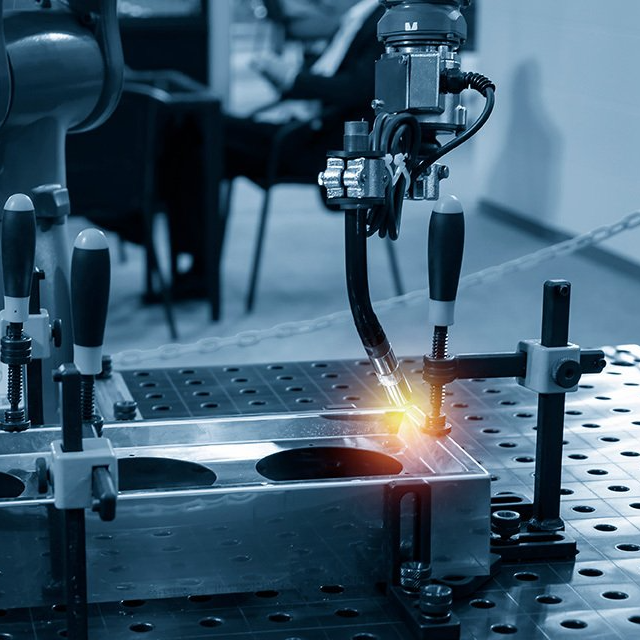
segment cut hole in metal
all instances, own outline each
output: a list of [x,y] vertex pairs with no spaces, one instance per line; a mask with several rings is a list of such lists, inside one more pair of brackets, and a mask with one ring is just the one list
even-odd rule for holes
[[119,487],[121,491],[136,491],[158,489],[171,489],[209,487],[216,482],[216,474],[208,468],[193,462],[167,458],[138,457],[118,459]]
[[19,496],[25,491],[25,485],[19,478],[7,473],[0,473],[0,498],[14,498]]
[[276,453],[264,458],[257,463],[256,468],[261,475],[271,480],[282,481],[324,479],[374,476],[397,475],[403,470],[402,464],[393,458],[384,454],[373,451],[343,447],[315,447],[293,449]]

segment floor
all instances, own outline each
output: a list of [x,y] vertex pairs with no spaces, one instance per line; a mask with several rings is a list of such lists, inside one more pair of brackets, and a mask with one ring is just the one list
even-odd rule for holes
[[[258,341],[245,337],[244,346],[234,345],[228,338],[240,332],[266,329],[283,322],[306,320],[347,309],[343,259],[343,215],[327,213],[320,203],[316,187],[284,186],[275,189],[256,308],[249,316],[243,308],[262,192],[249,182],[238,179],[224,254],[224,305],[222,322],[212,324],[205,302],[176,303],[179,343],[190,347],[162,348],[170,339],[160,306],[142,307],[140,296],[143,285],[142,252],[138,246],[125,245],[126,262],[120,260],[115,236],[113,240],[113,283],[105,349],[114,355],[118,366],[134,366],[142,361],[151,366],[176,366],[186,363],[212,364],[295,360],[359,356],[363,352],[353,326],[347,319],[315,332],[291,337]],[[573,283],[571,339],[583,346],[640,342],[640,284],[636,279],[588,259],[574,256],[549,261],[530,270],[460,292],[456,324],[450,333],[453,351],[512,350],[520,339],[538,337],[542,284],[546,278],[565,278]],[[453,154],[449,162],[452,177],[442,186],[464,196],[467,209],[466,249],[463,276],[545,247],[545,242],[522,231],[481,215],[474,197],[474,141]],[[407,203],[397,250],[407,291],[426,288],[426,239],[431,203]],[[380,318],[398,354],[426,352],[431,339],[425,299],[415,304],[398,306],[380,313]],[[248,111],[274,96],[249,69],[250,54],[240,50],[233,55],[234,87],[232,102],[236,112]],[[370,280],[373,300],[381,300],[393,295],[386,252],[381,240],[372,238],[370,245]],[[74,218],[71,225],[74,234],[83,223]],[[163,247],[163,228],[158,229],[159,245]],[[193,344],[207,338],[204,345]]]

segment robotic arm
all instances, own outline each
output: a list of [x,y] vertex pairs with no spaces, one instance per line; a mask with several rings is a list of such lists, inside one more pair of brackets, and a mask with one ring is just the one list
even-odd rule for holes
[[[0,0],[2,23],[0,30],[0,200],[4,202],[11,194],[20,192],[31,196],[35,204],[37,224],[35,265],[45,273],[41,286],[41,303],[51,316],[62,320],[62,342],[54,347],[46,369],[56,369],[61,363],[73,361],[69,294],[69,276],[70,260],[66,219],[69,212],[69,201],[66,189],[65,142],[67,133],[87,131],[98,126],[112,114],[122,91],[124,64],[117,21],[116,0],[14,0],[10,3]],[[49,421],[55,419],[56,392],[48,375],[42,382],[50,387],[45,394],[45,418]]]
[[[372,105],[376,113],[373,131],[369,133],[367,123],[346,123],[344,152],[330,152],[327,170],[320,175],[318,182],[327,189],[328,201],[345,209],[346,260],[347,282],[352,313],[358,332],[380,382],[395,405],[408,403],[410,388],[371,305],[368,288],[366,260],[366,238],[375,234],[395,240],[399,236],[403,199],[434,200],[439,199],[439,181],[448,176],[448,168],[436,162],[475,134],[489,118],[494,105],[494,84],[482,74],[462,72],[458,48],[466,40],[467,26],[460,9],[469,4],[471,0],[380,0],[386,10],[378,25],[378,37],[385,45],[385,52],[376,64],[376,93]],[[469,87],[480,92],[486,99],[484,111],[471,126],[467,126],[466,110],[461,101],[461,93]],[[433,305],[440,312],[446,308],[446,323],[452,324],[453,301],[436,299]],[[459,228],[459,216],[446,216],[446,224],[454,220]],[[442,144],[438,137],[445,135],[454,136]],[[448,210],[456,204],[450,201],[441,206]],[[434,252],[443,252],[447,248],[438,246]]]

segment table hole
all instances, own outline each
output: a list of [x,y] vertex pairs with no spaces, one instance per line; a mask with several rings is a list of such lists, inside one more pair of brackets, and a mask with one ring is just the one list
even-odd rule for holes
[[582,426],[586,428],[592,428],[590,429],[600,428],[601,426],[600,424],[594,423],[583,423]]
[[334,614],[339,617],[348,618],[353,618],[357,617],[361,614],[358,610],[351,608],[343,608],[335,611]]
[[578,619],[568,619],[561,622],[560,623],[561,626],[568,629],[585,629],[588,625],[586,622]]
[[291,620],[291,615],[287,613],[282,612],[278,612],[269,615],[268,618],[271,622],[282,623],[287,622]]
[[151,623],[143,622],[141,623],[135,623],[129,626],[129,629],[137,633],[146,633],[151,631],[155,628]]
[[595,468],[596,469],[590,469],[586,472],[590,475],[594,475],[601,476],[608,475],[608,471],[607,471],[603,469],[599,469]]
[[586,577],[599,577],[605,574],[604,573],[604,572],[598,569],[594,568],[583,568],[578,571],[579,574]]
[[622,485],[612,485],[608,487],[608,491],[609,490],[613,492],[627,492],[630,490],[629,487]]
[[636,457],[640,456],[640,453],[635,451],[624,451],[619,454],[626,457]]
[[629,598],[628,594],[624,592],[618,591],[608,591],[601,594],[603,598],[611,600],[624,600]]
[[280,592],[273,590],[263,590],[255,592],[255,596],[261,598],[274,598],[278,596]]
[[120,602],[121,606],[128,608],[135,608],[143,606],[146,602],[146,600],[138,599],[131,599],[127,600],[123,600]]
[[478,598],[470,601],[470,605],[475,608],[482,609],[488,609],[492,608],[496,606],[494,602],[488,599]]
[[511,442],[502,442],[498,444],[499,447],[506,448],[514,448],[518,446],[517,443]]
[[319,588],[323,593],[334,594],[342,594],[345,590],[344,586],[335,584],[337,585],[323,585]]
[[195,603],[203,603],[208,602],[212,600],[212,596],[210,595],[192,595],[188,596],[188,601]]
[[531,572],[518,572],[514,574],[514,578],[520,581],[531,582],[539,580],[539,575],[535,573]]
[[199,620],[199,625],[206,628],[212,628],[220,626],[223,624],[223,620],[221,618],[208,616]]
[[588,456],[584,454],[570,454],[567,456],[571,459],[576,460],[584,460],[588,458]]
[[572,506],[572,510],[579,513],[591,513],[595,511],[596,510],[594,507],[586,505],[577,505],[573,507]]
[[549,594],[544,594],[536,597],[536,601],[542,604],[553,605],[558,604],[562,602],[562,598]]
[[495,624],[491,626],[491,631],[497,634],[505,635],[517,633],[518,630],[516,626],[509,624]]
[[620,543],[615,546],[616,549],[627,552],[636,552],[640,551],[640,546],[636,544],[630,543]]
[[594,526],[594,529],[603,532],[610,532],[617,531],[618,528],[616,526],[608,524],[598,524]]

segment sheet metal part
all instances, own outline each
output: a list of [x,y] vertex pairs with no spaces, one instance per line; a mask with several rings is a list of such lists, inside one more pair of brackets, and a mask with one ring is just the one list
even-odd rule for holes
[[[392,561],[401,554],[400,544],[392,545],[393,532],[407,526],[403,500],[406,493],[429,504],[432,519],[441,523],[430,538],[431,554],[414,559],[431,558],[434,575],[466,574],[485,575],[489,568],[489,475],[450,439],[432,440],[421,435],[423,416],[397,411],[363,411],[359,412],[136,423],[105,425],[103,432],[116,450],[121,491],[116,521],[107,523],[87,511],[88,598],[92,603],[119,600],[123,591],[138,599],[291,588],[312,584],[318,580],[350,586],[374,584],[388,579]],[[56,604],[58,571],[54,557],[59,550],[50,542],[58,519],[50,496],[38,496],[33,487],[37,457],[48,457],[46,441],[54,438],[58,430],[44,428],[26,433],[23,438],[0,438],[0,479],[27,484],[22,494],[10,487],[0,505],[0,562],[8,573],[15,573],[11,589],[0,598],[0,606]]]
[[[562,512],[568,530],[578,541],[580,552],[575,562],[505,566],[498,576],[473,595],[453,605],[462,622],[462,638],[479,640],[509,637],[529,639],[598,638],[637,638],[640,633],[640,483],[637,479],[640,462],[640,347],[630,345],[622,351],[609,350],[610,364],[603,375],[583,378],[579,391],[567,397]],[[398,615],[374,586],[345,590],[339,585],[318,584],[304,589],[149,601],[129,601],[124,590],[121,602],[92,606],[91,638],[200,638],[207,637],[261,640],[396,640],[409,637]],[[512,382],[476,380],[449,385],[446,405],[458,441],[493,473],[493,494],[511,489],[532,497],[536,396]],[[361,397],[348,403],[373,406],[377,398],[373,376],[360,376],[369,363],[326,362],[327,367],[312,367],[313,363],[286,365],[287,370],[241,366],[235,371],[209,370],[213,397],[224,396],[224,405],[212,410],[237,415],[246,399],[229,376],[259,377],[267,388],[256,397],[301,409],[296,400],[304,391],[314,407],[338,402],[338,393]],[[62,606],[51,609],[11,610],[0,616],[0,631],[16,639],[58,639],[65,626]],[[192,375],[166,370],[153,374],[164,384],[146,391],[169,391],[184,411],[204,409],[192,403],[190,385],[182,401],[182,386],[173,382]],[[418,357],[404,364],[415,390],[421,389]],[[306,386],[303,391],[273,390],[277,382]],[[0,590],[11,590],[11,576],[0,574]],[[141,412],[153,412],[150,399],[142,398]],[[144,377],[126,373],[131,386]],[[295,380],[277,381],[277,375],[293,375]],[[349,385],[348,389],[332,389],[329,383]],[[322,373],[337,374],[339,378],[322,378]],[[207,385],[195,385],[206,392]]]

